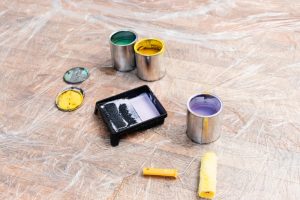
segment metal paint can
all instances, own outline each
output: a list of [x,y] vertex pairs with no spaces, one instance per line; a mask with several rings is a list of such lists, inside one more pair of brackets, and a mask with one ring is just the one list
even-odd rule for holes
[[164,67],[162,62],[163,56],[163,54],[165,50],[165,45],[163,41],[159,39],[151,38],[144,38],[146,39],[139,40],[134,46],[135,53],[136,57],[137,72],[137,76],[141,79],[147,81],[155,81],[160,79],[165,75],[166,71],[165,67]]
[[198,94],[191,97],[190,98],[187,103],[187,136],[193,141],[200,144],[205,144],[210,143],[216,140],[220,137],[221,133],[220,114],[223,108],[223,104],[221,100],[217,96],[210,94]]
[[110,47],[113,65],[115,69],[119,71],[124,72],[130,71],[134,69],[136,65],[135,60],[134,45],[137,39],[137,35],[134,31],[128,30],[120,30],[115,32],[110,35]]

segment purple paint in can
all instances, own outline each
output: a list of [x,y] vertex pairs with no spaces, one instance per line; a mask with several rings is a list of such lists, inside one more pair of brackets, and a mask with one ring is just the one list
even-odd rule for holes
[[192,98],[189,103],[189,107],[192,112],[200,116],[206,117],[211,116],[216,114],[220,111],[221,107],[221,102],[215,97],[211,95],[207,94],[201,94]]

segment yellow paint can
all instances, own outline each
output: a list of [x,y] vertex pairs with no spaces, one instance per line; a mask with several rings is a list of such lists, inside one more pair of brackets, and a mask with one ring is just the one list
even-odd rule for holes
[[136,57],[137,75],[140,79],[147,81],[155,81],[160,79],[165,75],[166,71],[165,67],[163,63],[163,54],[165,50],[165,45],[163,41],[159,39],[155,38],[144,38],[146,39],[142,39],[135,43],[134,48]]
[[72,87],[67,89],[66,89],[59,93],[56,98],[56,105],[58,108],[59,109],[63,111],[73,111],[77,109],[82,105],[84,98],[84,94],[82,89],[76,87]]

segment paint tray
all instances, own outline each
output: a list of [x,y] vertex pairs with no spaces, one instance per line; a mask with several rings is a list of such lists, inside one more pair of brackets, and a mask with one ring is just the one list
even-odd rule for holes
[[128,133],[144,130],[164,123],[164,120],[167,116],[167,112],[147,85],[143,86],[139,87],[122,93],[99,101],[96,103],[95,110],[95,114],[102,118],[106,124],[110,133],[110,140],[112,146],[118,146],[120,138],[123,134]]

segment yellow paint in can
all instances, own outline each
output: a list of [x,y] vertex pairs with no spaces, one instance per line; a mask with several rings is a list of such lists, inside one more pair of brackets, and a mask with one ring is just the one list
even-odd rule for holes
[[144,56],[153,56],[158,55],[163,53],[165,49],[165,46],[163,41],[159,39],[158,39],[147,38],[139,40],[134,46],[134,49],[136,53]]
[[83,91],[79,88],[72,87],[70,88],[65,90],[58,94],[56,98],[56,104],[59,109],[63,111],[71,111],[75,110],[80,107],[83,102],[84,96]]

